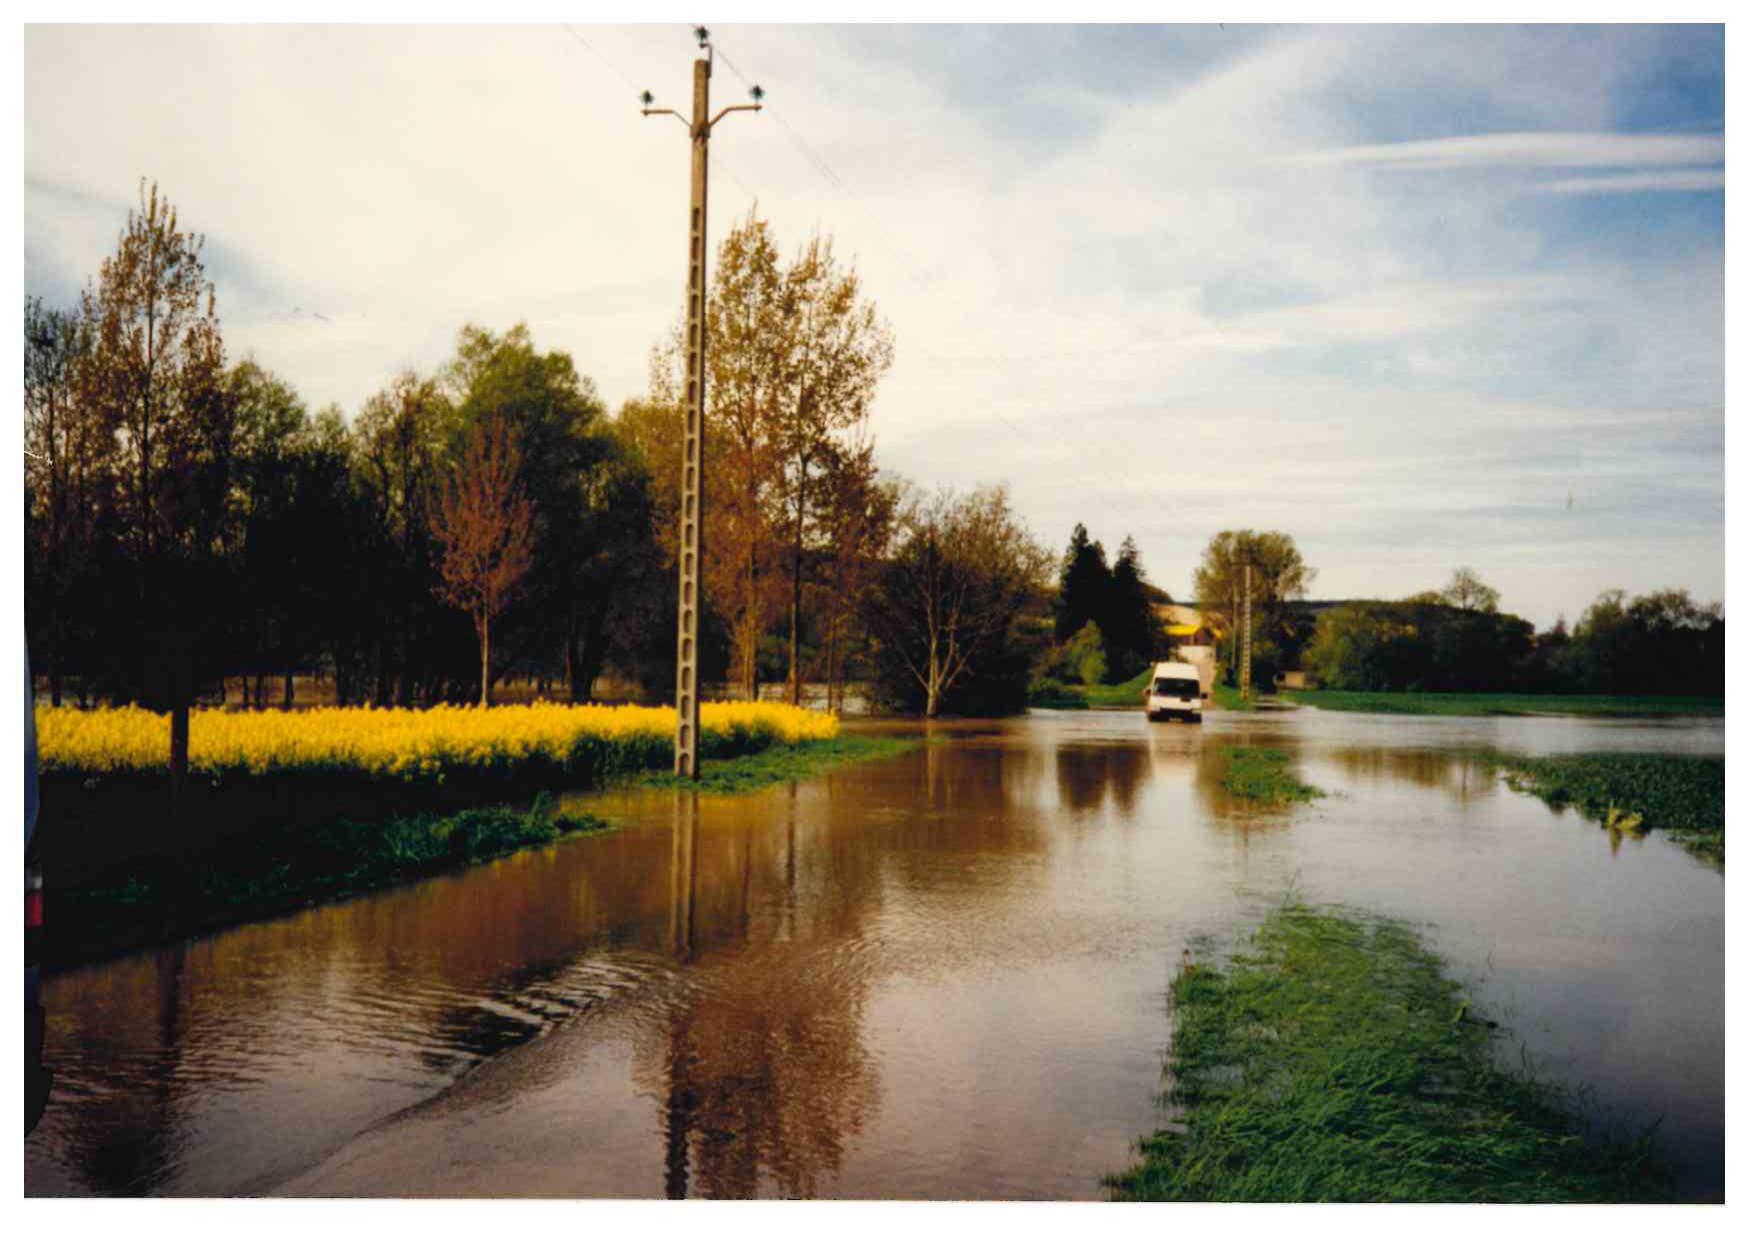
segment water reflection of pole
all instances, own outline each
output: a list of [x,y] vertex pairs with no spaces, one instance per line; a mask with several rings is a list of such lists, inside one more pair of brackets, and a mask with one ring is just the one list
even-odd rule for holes
[[696,848],[697,822],[697,793],[680,789],[675,795],[671,874],[670,935],[671,949],[676,959],[683,962],[690,959],[694,946],[693,916],[695,907],[697,865]]
[[[670,1200],[687,1197],[689,1182],[689,1138],[698,1096],[690,1078],[693,1053],[685,1003],[676,997],[669,1033],[668,1060],[668,1085],[664,1119],[666,1142],[664,1188]],[[673,957],[682,963],[691,960],[695,946],[694,918],[696,894],[698,809],[697,792],[681,789],[675,793],[670,884],[670,944]]]

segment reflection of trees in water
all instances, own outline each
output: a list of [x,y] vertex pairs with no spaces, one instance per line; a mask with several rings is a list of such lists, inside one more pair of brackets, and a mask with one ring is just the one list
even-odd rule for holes
[[[765,1176],[784,1197],[813,1197],[821,1175],[837,1171],[847,1147],[879,1101],[878,1071],[860,1041],[866,977],[837,958],[835,933],[822,945],[811,935],[777,937],[755,953],[712,954],[707,944],[742,938],[751,919],[753,869],[750,849],[732,849],[732,838],[699,828],[695,801],[677,796],[671,884],[673,949],[677,958],[708,966],[693,976],[700,984],[676,994],[664,1036],[639,1042],[633,1072],[638,1082],[662,1099],[667,1196],[742,1197],[756,1195]],[[791,799],[780,887],[791,898],[805,877],[794,848],[799,826]],[[701,897],[700,885],[739,871],[740,908]],[[779,917],[794,913],[793,902],[778,897]]]
[[1148,749],[1135,743],[1060,745],[1055,752],[1055,773],[1059,800],[1076,814],[1098,811],[1108,800],[1123,819],[1133,816],[1139,786],[1154,775],[1154,760]]
[[1013,801],[1029,799],[1039,772],[1040,754],[1031,746],[954,741],[949,743],[931,743],[923,749],[925,808],[933,815],[961,812],[985,816]]
[[1486,766],[1463,754],[1436,750],[1347,747],[1331,751],[1328,756],[1350,779],[1369,783],[1406,782],[1422,788],[1443,791],[1461,804],[1496,796],[1499,782]]
[[[62,1159],[71,1164],[86,1191],[107,1195],[142,1195],[159,1189],[174,1172],[180,1144],[178,1072],[182,1061],[187,944],[176,944],[128,962],[102,997],[135,1010],[138,1019],[94,1022],[87,1028],[81,1012],[50,1009],[49,1065],[60,1073],[42,1125],[31,1140],[51,1142]],[[86,1069],[88,1062],[126,1066],[125,1078],[107,1080],[105,1072]],[[76,1056],[80,1063],[63,1067],[61,1056]]]

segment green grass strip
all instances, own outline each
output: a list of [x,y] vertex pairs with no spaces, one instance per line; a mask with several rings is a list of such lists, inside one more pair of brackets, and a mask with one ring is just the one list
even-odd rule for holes
[[688,787],[705,793],[730,794],[753,792],[773,785],[813,778],[842,765],[890,758],[914,750],[922,744],[921,738],[841,734],[832,739],[795,745],[779,745],[728,760],[701,762],[697,781],[680,781],[670,772],[650,772],[629,780],[632,785],[659,788]]
[[1128,680],[1118,684],[1110,685],[1100,684],[1085,686],[1080,690],[1089,706],[1101,708],[1125,707],[1138,709],[1142,707],[1144,691],[1152,677],[1152,668],[1148,667]]
[[1255,709],[1254,697],[1249,700],[1245,699],[1238,688],[1217,681],[1213,687],[1213,702],[1218,709],[1236,711],[1251,711]]
[[1221,747],[1220,753],[1224,766],[1222,785],[1231,796],[1267,804],[1286,804],[1309,801],[1325,795],[1322,790],[1300,781],[1294,771],[1292,757],[1283,751],[1245,746]]
[[1723,716],[1725,703],[1719,698],[1579,695],[1426,693],[1317,690],[1284,691],[1281,696],[1297,704],[1313,706],[1323,710],[1393,714],[1473,716],[1572,715],[1607,717],[1650,717],[1676,715]]
[[1484,760],[1504,773],[1511,788],[1537,796],[1554,807],[1571,806],[1608,829],[1636,836],[1653,829],[1664,831],[1694,854],[1721,866],[1724,861],[1725,778],[1723,757],[1658,754],[1618,754],[1606,753],[1533,758],[1506,754],[1485,754]]
[[1340,911],[1293,905],[1270,914],[1244,951],[1223,968],[1188,961],[1170,984],[1174,1019],[1166,1098],[1180,1118],[1138,1144],[1139,1162],[1105,1182],[1119,1199],[1228,1201],[1569,1202],[1659,1200],[1667,1196],[1663,1178],[1649,1154],[1649,1138],[1597,1147],[1585,1144],[1560,1092],[1496,1067],[1490,1047],[1496,1027],[1474,1015],[1466,998],[1414,932],[1401,924]]

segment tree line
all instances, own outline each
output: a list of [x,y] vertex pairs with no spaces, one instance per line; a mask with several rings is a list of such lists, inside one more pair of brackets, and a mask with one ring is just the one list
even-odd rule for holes
[[[665,696],[673,683],[681,420],[680,327],[652,350],[649,391],[612,414],[567,353],[539,348],[528,328],[462,327],[450,358],[429,372],[402,370],[349,417],[335,405],[311,412],[291,382],[249,358],[229,359],[199,235],[184,229],[156,186],[143,186],[113,252],[71,307],[25,300],[26,624],[33,665],[52,700],[135,702],[172,713],[173,747],[185,746],[188,705],[240,677],[249,704],[292,706],[298,677],[321,677],[341,704],[415,705],[489,699],[504,677],[530,678],[542,692],[584,701],[604,669]],[[1045,596],[1044,558],[998,486],[963,495],[924,492],[880,471],[868,418],[875,390],[893,360],[893,337],[855,272],[817,235],[786,260],[768,223],[751,213],[722,242],[710,289],[703,674],[749,696],[776,680],[797,700],[803,681],[824,682],[832,705],[841,705],[846,682],[874,677],[879,700],[936,714],[997,684],[1023,609]]]
[[1359,601],[1342,604],[1319,615],[1303,660],[1305,669],[1321,686],[1334,689],[1653,695],[1720,697],[1724,691],[1724,622],[1721,604],[1697,604],[1686,589],[1667,589],[1630,598],[1619,589],[1603,591],[1570,630],[1562,617],[1550,630],[1538,633],[1528,620],[1498,610],[1498,594],[1468,569],[1459,569],[1443,590],[1425,592],[1400,601]]

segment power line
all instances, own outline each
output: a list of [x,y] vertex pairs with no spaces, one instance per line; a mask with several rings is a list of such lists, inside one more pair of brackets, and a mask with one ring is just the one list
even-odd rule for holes
[[574,39],[619,78],[635,96],[639,90],[613,63],[609,61],[570,24],[566,23],[561,26]]

